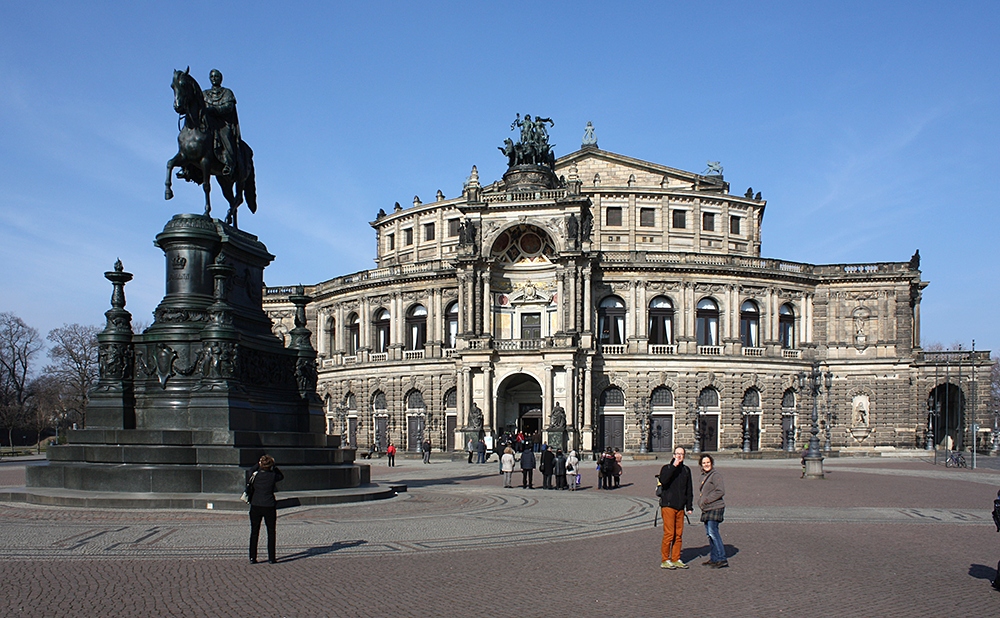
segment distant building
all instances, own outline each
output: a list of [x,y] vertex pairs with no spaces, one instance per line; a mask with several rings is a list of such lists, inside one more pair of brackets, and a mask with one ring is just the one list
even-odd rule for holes
[[[430,438],[435,450],[462,450],[470,436],[542,431],[542,440],[589,451],[607,446],[668,452],[676,445],[711,450],[803,449],[810,437],[812,396],[797,378],[816,364],[834,376],[819,398],[820,441],[835,448],[926,448],[929,439],[962,447],[970,438],[973,405],[982,417],[988,397],[989,352],[926,353],[920,349],[920,304],[923,288],[918,255],[904,262],[816,265],[760,257],[764,202],[759,194],[732,195],[719,170],[703,176],[602,150],[594,142],[556,160],[551,171],[512,166],[504,179],[482,187],[475,167],[461,195],[381,212],[372,224],[377,238],[377,268],[310,285],[309,324],[320,358],[318,391],[325,401],[329,433],[347,432],[352,446],[383,450],[390,439],[400,450],[417,451],[423,435]],[[286,288],[267,288],[264,302],[279,335],[294,327]],[[822,226],[803,232],[823,234]]]

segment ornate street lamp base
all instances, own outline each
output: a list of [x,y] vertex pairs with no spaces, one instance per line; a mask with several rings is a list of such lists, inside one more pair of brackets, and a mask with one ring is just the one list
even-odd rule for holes
[[806,456],[805,461],[805,467],[804,478],[809,479],[821,479],[825,478],[823,468],[823,459],[821,456],[813,457]]

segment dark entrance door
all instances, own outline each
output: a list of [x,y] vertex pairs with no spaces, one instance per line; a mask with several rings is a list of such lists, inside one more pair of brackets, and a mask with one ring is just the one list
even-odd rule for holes
[[624,450],[624,416],[618,415],[603,415],[603,436],[604,448],[610,447]]
[[665,416],[653,416],[651,426],[650,447],[653,452],[672,452],[673,448],[672,440],[673,428],[673,415]]
[[457,416],[453,415],[448,415],[446,418],[446,449],[449,451],[455,451],[455,433],[457,426]]
[[701,417],[701,440],[700,447],[702,452],[709,451],[716,451],[718,448],[718,435],[719,417],[716,415],[706,414]]
[[541,409],[539,405],[532,403],[521,403],[519,406],[519,425],[518,429],[528,436],[532,435],[534,432],[541,431]]
[[794,450],[794,416],[790,414],[786,414],[782,416],[782,448],[786,450]]
[[750,442],[750,447],[751,451],[759,451],[759,445],[760,421],[760,416],[756,414],[752,414],[747,416],[748,422],[748,430]]
[[356,417],[348,418],[348,439],[350,447],[357,448],[357,440],[358,420]]
[[421,438],[423,431],[423,425],[424,421],[423,417],[417,416],[410,416],[407,420],[408,429],[407,434],[408,439],[407,446],[407,450],[411,452],[420,452]]
[[386,417],[380,416],[375,418],[375,447],[378,452],[384,452],[387,445],[387,430],[388,418]]

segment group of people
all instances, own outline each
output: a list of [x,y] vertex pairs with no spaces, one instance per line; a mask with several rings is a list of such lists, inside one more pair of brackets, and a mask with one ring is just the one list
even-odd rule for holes
[[[686,569],[690,567],[681,560],[682,537],[685,516],[693,513],[694,492],[691,471],[684,463],[686,451],[683,447],[677,447],[669,463],[661,468],[658,478],[657,488],[663,521],[663,536],[661,546],[661,569]],[[709,454],[702,454],[699,461],[701,472],[698,504],[709,542],[710,552],[709,558],[702,564],[714,568],[725,568],[729,566],[719,529],[724,517],[725,504],[723,499],[725,492],[722,476],[714,467],[714,458]]]
[[522,476],[522,489],[533,489],[534,473],[536,466],[542,477],[542,489],[576,490],[580,484],[580,461],[575,450],[571,450],[567,455],[560,449],[551,450],[547,444],[542,444],[537,461],[533,449],[525,449],[517,455],[513,447],[506,446],[500,459],[500,470],[503,475],[505,488],[513,488],[512,479],[516,464],[519,464]]
[[597,460],[598,483],[597,485],[599,489],[616,489],[620,487],[620,482],[623,471],[622,464],[622,452],[617,448],[607,447],[605,451]]

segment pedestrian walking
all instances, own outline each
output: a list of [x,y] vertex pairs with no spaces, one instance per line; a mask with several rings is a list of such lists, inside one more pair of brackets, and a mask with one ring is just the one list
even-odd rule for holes
[[709,454],[702,454],[700,458],[700,464],[702,471],[698,504],[701,514],[700,520],[704,523],[710,549],[709,559],[703,563],[713,568],[725,568],[729,566],[726,557],[724,545],[719,530],[719,524],[723,522],[725,505],[723,498],[725,491],[722,475],[714,468],[714,458]]
[[396,448],[390,441],[386,450],[388,467],[395,467],[395,460]]
[[473,438],[470,437],[467,443],[468,460],[468,464],[473,464],[473,458],[476,452],[476,443]]
[[567,478],[570,491],[575,491],[579,486],[581,477],[579,468],[580,462],[575,450],[571,450],[566,460]]
[[[992,516],[998,532],[1000,532],[1000,491],[997,492],[997,497],[994,501],[993,506]],[[997,577],[993,580],[992,585],[995,589],[1000,590],[1000,562],[998,562],[997,571]]]
[[520,465],[522,473],[522,488],[533,489],[533,474],[536,463],[535,457],[533,451],[529,448],[527,448],[521,452]]
[[274,494],[276,490],[276,484],[284,478],[282,472],[276,467],[274,459],[268,454],[261,456],[258,462],[247,474],[247,482],[251,488],[249,517],[251,526],[249,544],[249,561],[253,564],[257,564],[258,543],[261,523],[263,519],[267,532],[267,544],[268,562],[272,564],[276,563],[276,500]]
[[515,461],[512,448],[508,445],[504,450],[500,459],[501,465],[501,469],[504,479],[504,488],[512,488],[512,474],[514,469]]
[[685,456],[685,448],[677,447],[670,462],[662,467],[658,476],[658,482],[660,486],[660,504],[663,523],[663,536],[661,544],[661,568],[667,569],[688,568],[681,560],[682,539],[685,513],[693,513],[693,490],[690,469],[683,463]]
[[430,464],[431,447],[432,449],[430,438],[425,439],[421,446],[423,457],[423,464]]
[[543,489],[553,489],[552,483],[554,472],[554,462],[555,458],[554,454],[547,444],[543,444],[541,452],[541,462],[539,469],[543,477]]
[[555,488],[558,489],[563,490],[568,488],[567,479],[566,457],[561,449],[557,449],[554,460]]

